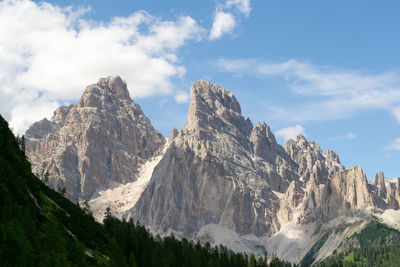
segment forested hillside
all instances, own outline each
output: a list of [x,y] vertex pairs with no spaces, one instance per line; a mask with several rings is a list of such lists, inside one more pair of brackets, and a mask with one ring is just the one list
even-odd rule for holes
[[384,266],[393,267],[400,266],[400,232],[395,229],[389,227],[378,222],[371,222],[368,226],[358,233],[356,233],[349,237],[347,243],[353,244],[354,248],[350,248],[344,253],[338,253],[331,256],[323,262],[315,265],[320,266]]

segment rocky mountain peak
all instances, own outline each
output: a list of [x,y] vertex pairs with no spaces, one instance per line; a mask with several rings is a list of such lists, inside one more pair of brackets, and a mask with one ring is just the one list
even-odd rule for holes
[[[340,163],[338,155],[334,151],[328,150],[325,154],[322,150],[314,141],[308,142],[306,138],[302,135],[298,135],[295,141],[290,139],[285,145],[284,149],[293,161],[297,163],[299,167],[298,172],[300,176],[302,181],[306,181],[313,175],[316,177],[327,177],[338,171],[344,170],[344,166]],[[318,181],[322,181],[325,179],[315,179]]]
[[378,172],[380,173],[377,173],[374,175],[373,182],[374,185],[384,184],[385,182],[385,178],[383,172]]
[[249,119],[245,120],[241,114],[241,108],[233,93],[217,85],[204,80],[200,80],[195,82],[191,88],[191,101],[189,107],[188,120],[186,126],[187,129],[196,132],[208,131],[210,128],[222,132],[227,131],[234,132],[239,131],[242,135],[249,136],[250,133],[253,126]]
[[121,79],[121,77],[117,75],[113,75],[105,78],[100,78],[98,83],[97,84],[103,87],[108,89],[115,95],[122,96],[120,97],[126,98],[130,98],[129,92],[127,88],[127,85],[125,81]]
[[383,172],[382,172],[375,174],[373,181],[373,184],[377,187],[378,191],[378,195],[383,198],[385,199],[387,195],[387,191],[385,183],[385,178]]
[[66,188],[67,196],[74,201],[81,198],[88,199],[100,189],[107,187],[111,183],[126,183],[135,181],[138,176],[138,168],[154,155],[157,150],[165,143],[165,138],[153,128],[150,122],[143,113],[139,105],[130,98],[126,83],[118,75],[101,78],[96,84],[88,85],[77,104],[59,107],[55,112],[51,120],[45,119],[35,123],[29,128],[26,134],[26,153],[32,164],[33,171],[41,176],[48,171],[50,176],[49,185],[55,188],[60,187]]
[[330,182],[332,192],[331,201],[332,206],[331,211],[335,210],[339,212],[344,208],[353,210],[366,208],[368,206],[373,206],[374,204],[373,198],[368,190],[368,183],[365,172],[360,166],[356,166],[345,171],[339,172],[334,175]]
[[337,153],[329,149],[328,150],[326,154],[327,159],[340,163],[340,161],[339,157]]
[[286,155],[281,145],[277,144],[276,139],[274,135],[271,131],[269,126],[264,122],[256,124],[253,129],[251,133],[250,140],[253,146],[253,150],[254,154],[270,162],[275,161],[275,156],[279,155],[283,157]]
[[213,84],[208,81],[204,80],[197,80],[191,88],[191,98],[192,102],[205,102],[212,110],[216,110],[222,107],[235,112],[241,114],[241,109],[240,105],[237,101],[233,93],[227,90],[216,84]]
[[100,78],[96,84],[89,85],[85,90],[78,103],[78,107],[99,107],[100,104],[107,103],[116,103],[120,100],[130,100],[130,97],[126,82],[122,80],[118,75],[114,75],[104,78]]
[[308,142],[305,136],[301,134],[298,134],[296,138],[296,143],[300,145],[307,144],[308,144]]

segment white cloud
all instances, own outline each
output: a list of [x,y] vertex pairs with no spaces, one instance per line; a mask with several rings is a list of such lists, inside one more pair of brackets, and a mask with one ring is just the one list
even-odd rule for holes
[[225,4],[226,7],[228,8],[235,7],[239,12],[244,14],[247,18],[250,14],[251,10],[250,4],[250,0],[227,0]]
[[398,106],[392,109],[392,113],[399,122],[400,124],[400,106]]
[[296,125],[281,129],[275,132],[275,135],[280,138],[281,138],[285,141],[289,139],[291,139],[295,140],[298,135],[300,134],[304,135],[305,134],[305,130],[304,127],[298,124]]
[[397,139],[389,145],[385,147],[385,149],[390,150],[400,150],[400,138]]
[[178,103],[185,103],[189,101],[189,96],[187,92],[179,91],[178,91],[175,96],[175,101]]
[[336,136],[329,139],[332,140],[339,140],[350,139],[354,139],[358,137],[355,134],[351,133],[347,133],[347,134],[340,136]]
[[[106,23],[86,20],[81,16],[91,9],[85,8],[63,8],[44,2],[38,4],[28,0],[8,0],[0,2],[0,80],[0,113],[8,119],[17,132],[21,133],[39,116],[50,116],[53,105],[58,102],[68,102],[76,100],[87,85],[95,82],[101,77],[118,74],[127,82],[132,97],[144,97],[156,94],[167,94],[173,91],[171,79],[185,74],[185,68],[179,64],[178,50],[189,40],[200,40],[204,31],[192,17],[182,16],[175,21],[164,21],[143,11],[139,11],[127,17],[117,17]],[[47,108],[28,112],[23,107],[32,107],[45,104]]]
[[215,40],[220,39],[222,35],[227,34],[232,34],[238,23],[238,21],[240,22],[243,15],[247,18],[250,14],[251,10],[250,4],[250,0],[227,0],[223,3],[218,3],[214,13],[213,22],[212,27],[210,31],[209,38],[211,40]]
[[289,107],[270,107],[271,112],[275,113],[275,117],[289,121],[325,120],[338,119],[350,117],[364,110],[377,109],[390,109],[400,103],[400,71],[390,71],[377,74],[368,74],[357,71],[349,70],[343,70],[332,67],[316,66],[309,63],[290,60],[279,63],[263,63],[253,59],[241,59],[237,60],[225,59],[220,59],[215,64],[220,70],[237,74],[243,74],[260,76],[264,77],[269,76],[280,76],[285,80],[290,91],[299,95],[313,97],[312,101]]
[[53,101],[45,98],[46,97],[42,97],[37,99],[21,101],[14,106],[11,112],[11,116],[13,119],[10,125],[16,132],[22,133],[22,131],[17,131],[20,129],[27,129],[33,122],[41,120],[45,117],[47,117],[54,112],[59,105],[57,101]]
[[223,34],[228,33],[232,33],[232,32],[235,27],[236,23],[234,18],[232,14],[230,13],[226,13],[222,11],[216,11],[214,15],[214,19],[212,27],[209,38],[211,40],[215,40],[220,38]]

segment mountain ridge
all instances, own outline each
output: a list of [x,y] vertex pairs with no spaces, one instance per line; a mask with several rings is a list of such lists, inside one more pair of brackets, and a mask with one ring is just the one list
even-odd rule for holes
[[[181,130],[173,129],[166,143],[161,137],[155,150],[129,171],[136,173],[135,178],[118,185],[98,187],[88,200],[96,218],[100,221],[106,205],[120,218],[133,218],[148,226],[156,233],[164,234],[173,233],[179,237],[186,237],[214,244],[222,243],[235,251],[253,252],[260,254],[269,252],[298,263],[319,239],[327,235],[315,259],[322,260],[346,243],[346,237],[363,227],[363,222],[373,217],[393,226],[400,225],[400,215],[398,211],[400,198],[399,181],[389,182],[380,173],[373,182],[369,183],[361,167],[354,167],[346,170],[336,153],[330,150],[325,152],[313,141],[309,142],[301,135],[282,146],[278,144],[268,125],[264,122],[253,125],[249,118],[245,119],[241,114],[241,108],[233,93],[217,85],[200,79],[191,86],[188,120]],[[127,84],[118,81],[115,88],[100,79],[98,86],[106,88],[116,97],[126,99],[130,96],[123,91]],[[85,107],[98,105],[99,97],[85,97],[85,92],[78,105]],[[72,107],[60,108],[53,122],[61,121],[64,114],[71,113]],[[44,120],[42,129],[34,124],[29,130],[39,136],[49,122]],[[341,235],[333,234],[344,222],[345,228]],[[142,192],[134,193],[138,186],[134,179],[141,181]],[[137,176],[141,165],[146,176]],[[34,140],[35,135],[27,133],[28,140]],[[151,142],[155,134],[150,134],[147,141]],[[300,244],[307,240],[311,245]],[[152,128],[146,127],[145,132]]]

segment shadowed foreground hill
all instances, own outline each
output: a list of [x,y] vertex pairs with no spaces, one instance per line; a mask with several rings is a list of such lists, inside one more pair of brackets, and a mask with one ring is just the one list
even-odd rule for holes
[[[211,247],[207,244],[203,246],[185,240],[179,241],[172,237],[161,238],[152,236],[144,226],[131,222],[122,222],[114,218],[108,213],[104,221],[104,225],[97,223],[87,211],[72,203],[59,193],[49,188],[32,174],[30,165],[21,149],[20,145],[10,130],[6,121],[0,115],[0,266],[225,266],[268,266],[265,258],[255,259],[254,255],[249,256],[229,253],[225,247]],[[278,259],[273,259],[270,266],[286,266]]]

